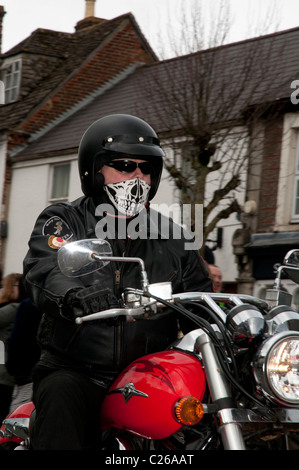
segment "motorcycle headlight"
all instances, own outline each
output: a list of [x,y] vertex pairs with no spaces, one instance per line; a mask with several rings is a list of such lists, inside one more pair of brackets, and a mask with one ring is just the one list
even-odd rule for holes
[[299,333],[295,332],[284,332],[273,336],[266,340],[261,346],[257,352],[253,364],[253,369],[255,378],[265,394],[271,397],[280,404],[290,406],[299,406]]

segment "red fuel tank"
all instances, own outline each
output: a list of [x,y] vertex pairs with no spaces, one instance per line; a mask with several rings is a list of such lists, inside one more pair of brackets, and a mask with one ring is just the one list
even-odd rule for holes
[[178,431],[182,426],[175,418],[174,409],[175,405],[180,398],[187,396],[193,396],[202,401],[206,386],[205,375],[200,362],[195,356],[180,351],[170,350],[144,356],[130,364],[119,376],[110,389],[103,403],[101,421],[103,429],[114,428],[125,430],[142,437],[153,439],[163,439]]

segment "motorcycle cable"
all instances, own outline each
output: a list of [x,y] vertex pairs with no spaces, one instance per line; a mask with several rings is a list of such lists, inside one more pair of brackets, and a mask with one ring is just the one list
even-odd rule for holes
[[230,358],[232,367],[233,367],[234,374],[238,379],[238,369],[236,364],[235,357],[233,350],[231,346],[231,341],[229,338],[224,324],[214,312],[207,307],[195,301],[184,301],[183,305],[188,305],[189,304],[193,306],[196,305],[200,309],[206,312],[212,319],[218,327],[221,332],[223,341],[224,341],[227,352],[223,351],[223,346],[218,342],[220,344],[215,344],[215,346],[218,346],[218,350],[222,353],[224,361],[229,365],[229,363],[227,360],[227,356]]
[[142,293],[143,296],[153,298],[158,302],[176,311],[184,316],[185,316],[191,320],[198,326],[208,330],[209,335],[210,334],[217,340],[216,334],[214,330],[212,328],[209,322],[202,318],[183,308],[177,304],[172,303],[168,301],[156,296],[151,293],[145,292]]
[[[249,393],[241,386],[237,380],[238,378],[238,372],[234,375],[232,374],[227,360],[225,356],[223,356],[223,348],[216,348],[216,352],[221,363],[223,367],[223,370],[227,378],[233,386],[249,399],[255,403],[260,407],[265,408],[268,414],[270,414],[277,420],[276,415],[257,399]],[[197,302],[191,301],[191,304],[198,304],[198,306],[202,308],[208,312],[218,326],[227,342],[228,349],[230,350],[230,357],[234,364],[234,372],[236,369],[235,356],[230,346],[230,342],[224,326],[223,322],[219,320],[217,316],[206,307],[202,305]],[[221,355],[218,353],[222,353]]]
[[[222,365],[224,373],[231,384],[251,401],[255,403],[261,411],[261,408],[265,413],[265,417],[272,416],[275,421],[278,421],[277,416],[267,406],[262,403],[256,398],[249,393],[239,384],[231,372],[227,361],[227,357],[225,360],[222,354],[220,356],[219,351],[223,352],[223,348],[218,339],[215,332],[207,320],[201,318],[184,308],[175,304],[169,302],[165,300],[147,292],[144,292],[143,295],[153,298],[162,304],[169,307],[185,316],[191,320],[205,331],[209,336],[212,340],[216,348],[215,350]],[[206,308],[206,309],[210,315],[210,310]],[[200,304],[201,308],[205,306]],[[224,324],[221,324],[222,329],[223,328]]]
[[[191,320],[195,324],[206,332],[213,342],[218,352],[221,351],[222,355],[222,363],[226,361],[226,368],[229,368],[228,357],[223,350],[223,346],[219,340],[215,331],[209,322],[203,318],[191,312],[185,308],[180,305],[171,303],[150,293],[144,292],[143,294],[144,296],[153,298],[164,305],[176,311]],[[219,324],[219,319],[215,318],[221,329],[226,340],[228,348],[230,352],[230,359],[234,367],[234,370],[237,375],[237,369],[235,365],[234,355],[225,331],[223,328],[224,324]],[[203,305],[199,304],[200,308],[206,311],[205,312],[209,314],[211,313],[209,309]]]
[[[238,376],[237,367],[235,361],[235,357],[233,352],[231,348],[230,341],[226,332],[223,322],[219,320],[217,316],[206,307],[198,303],[198,306],[209,313],[221,331],[226,341],[226,345],[230,352],[230,356],[229,356],[232,361],[234,368],[234,374],[231,373],[231,368],[224,351],[222,345],[217,341],[215,342],[213,335],[210,336],[216,348],[215,351],[222,365],[224,373],[232,386],[244,395],[251,401],[255,403],[258,407],[263,409],[267,418],[270,414],[276,422],[278,421],[277,417],[267,406],[262,403],[248,392],[247,390],[242,387],[238,381]],[[195,302],[191,301],[191,305],[197,302]]]
[[238,383],[235,378],[228,369],[224,368],[223,370],[231,384],[244,395],[251,401],[255,403],[258,407],[260,412],[264,411],[266,419],[270,415],[272,416],[274,421],[279,422],[279,421],[275,413],[265,405],[256,398],[253,396]]

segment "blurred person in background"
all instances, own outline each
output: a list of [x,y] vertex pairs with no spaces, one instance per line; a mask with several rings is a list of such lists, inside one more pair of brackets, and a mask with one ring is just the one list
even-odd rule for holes
[[211,263],[208,267],[211,279],[212,279],[215,290],[215,291],[219,293],[222,292],[222,273],[219,267],[215,265],[211,265]]
[[16,273],[12,273],[5,276],[2,280],[2,287],[0,291],[0,307],[2,307],[7,304],[14,302],[18,299],[19,293],[19,283],[22,276],[21,274]]
[[31,400],[32,396],[32,368],[37,362],[40,356],[40,349],[36,339],[40,317],[39,313],[29,298],[25,298],[18,306],[13,326],[10,337],[8,341],[6,366],[8,373],[14,376],[15,382],[12,399],[10,407],[10,412],[22,404]]
[[14,322],[19,303],[25,298],[25,294],[21,274],[13,273],[3,278],[3,287],[0,293],[0,343],[4,343],[4,358],[3,363],[0,363],[0,424],[9,412],[10,405],[15,381],[13,376],[9,374],[6,368],[5,363],[7,356],[7,352],[8,342]]

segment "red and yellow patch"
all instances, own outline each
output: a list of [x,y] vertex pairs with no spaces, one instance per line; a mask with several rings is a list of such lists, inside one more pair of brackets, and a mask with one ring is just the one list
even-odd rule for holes
[[69,242],[59,237],[55,237],[54,235],[51,235],[48,240],[48,244],[50,247],[54,249],[58,249],[65,245],[65,244]]

